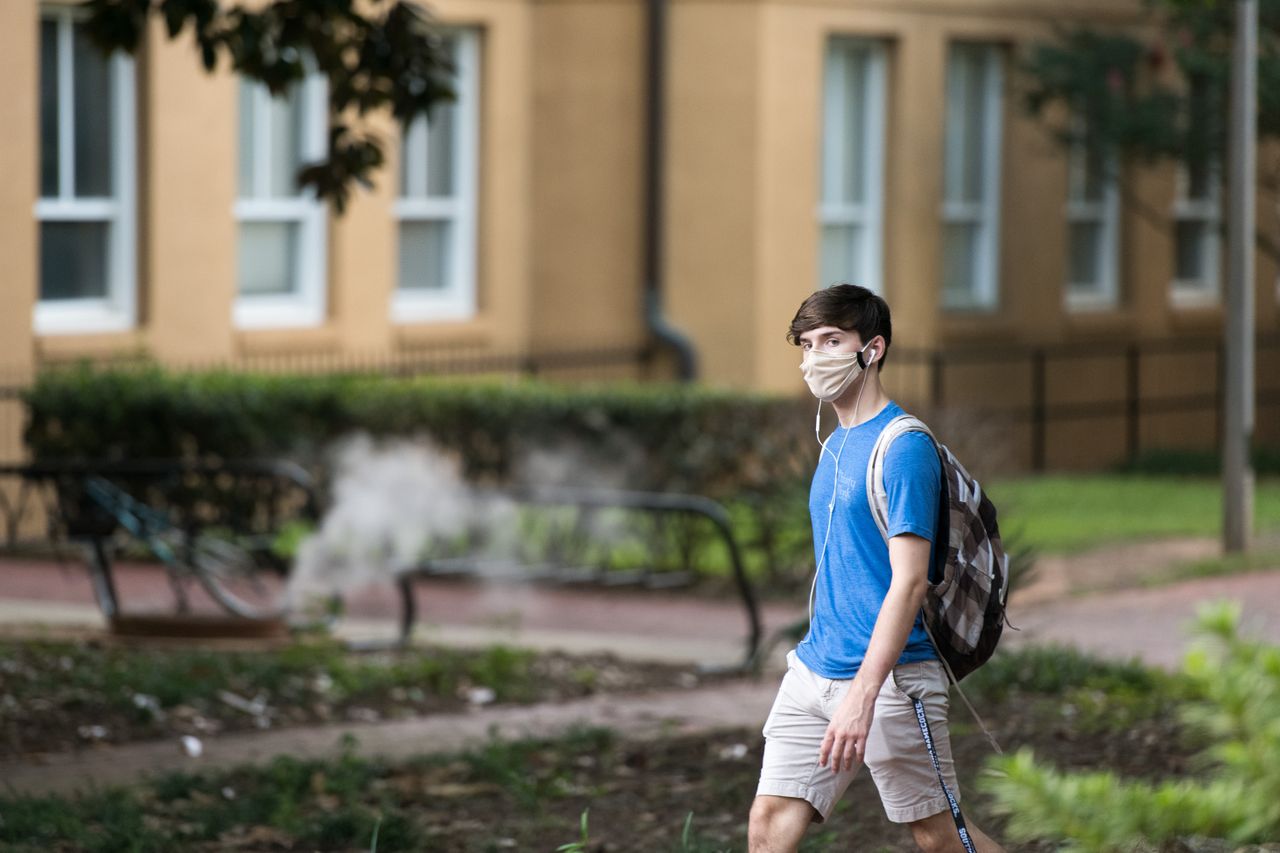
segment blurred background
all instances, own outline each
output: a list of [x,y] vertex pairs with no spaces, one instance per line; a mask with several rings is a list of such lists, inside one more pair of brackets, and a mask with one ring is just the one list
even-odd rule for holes
[[[803,599],[814,565],[806,496],[816,452],[798,352],[783,337],[798,304],[817,288],[851,281],[886,297],[895,329],[882,379],[890,396],[929,422],[996,501],[1014,572],[1011,639],[974,688],[1002,739],[1037,753],[993,762],[967,722],[955,726],[964,779],[985,777],[977,819],[1030,849],[1067,840],[1104,851],[1136,843],[1262,843],[1280,836],[1276,660],[1280,614],[1280,20],[1280,2],[1149,0],[267,0],[8,0],[0,6],[0,259],[0,775],[16,787],[0,804],[0,839],[18,849],[371,849],[438,850],[740,850],[779,658],[804,631]],[[1256,160],[1237,333],[1229,325],[1232,53],[1242,8],[1258,14]],[[866,779],[807,849],[914,848],[881,814]],[[143,770],[180,773],[152,792],[63,800],[84,783],[131,784]],[[1187,801],[1219,803],[1203,822],[1157,784],[1188,778]],[[1220,462],[1233,435],[1251,466],[1233,480]],[[1051,765],[1106,775],[1088,796]],[[1251,370],[1229,371],[1231,347],[1247,338]],[[1189,771],[1207,730],[1217,739],[1211,763]],[[1224,535],[1224,491],[1244,538]],[[1193,618],[1208,645],[1185,660]],[[407,742],[432,759],[397,765]]]

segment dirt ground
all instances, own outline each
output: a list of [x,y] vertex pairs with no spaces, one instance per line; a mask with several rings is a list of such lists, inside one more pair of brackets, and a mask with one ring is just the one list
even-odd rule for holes
[[[602,745],[585,738],[575,746],[535,749],[523,755],[514,781],[486,762],[447,762],[389,772],[378,784],[399,793],[407,818],[428,830],[429,849],[441,853],[477,853],[506,850],[548,851],[578,839],[582,810],[588,809],[588,851],[623,853],[688,850],[696,851],[745,850],[746,816],[758,778],[762,741],[757,729],[631,743],[614,740]],[[1041,757],[1065,767],[1108,767],[1134,777],[1185,776],[1192,748],[1181,740],[1169,708],[1124,729],[1083,730],[1079,720],[1046,697],[1019,696],[990,708],[994,734],[1008,748],[1030,746]],[[870,779],[864,772],[854,782],[828,823],[811,827],[803,850],[914,851],[906,829],[887,822]],[[953,742],[968,819],[998,837],[1003,824],[973,787],[992,751],[984,737],[971,726],[960,724]],[[271,850],[227,837],[206,850]],[[1010,845],[1012,851],[1048,851],[1048,845]],[[691,812],[690,845],[681,846],[685,820]]]

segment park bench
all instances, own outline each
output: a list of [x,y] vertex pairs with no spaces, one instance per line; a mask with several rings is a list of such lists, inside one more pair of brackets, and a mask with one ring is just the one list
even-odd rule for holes
[[638,568],[616,569],[586,556],[592,545],[593,518],[604,511],[622,511],[643,514],[659,524],[668,519],[702,521],[709,525],[727,555],[733,582],[744,611],[747,627],[744,656],[740,668],[746,670],[754,667],[761,640],[761,620],[758,604],[745,569],[728,513],[722,505],[705,497],[683,494],[565,486],[528,486],[489,491],[487,495],[525,507],[558,508],[569,511],[571,517],[560,526],[564,535],[552,538],[542,561],[491,560],[473,554],[433,557],[397,571],[401,603],[400,644],[409,643],[416,616],[413,586],[417,580],[446,577],[482,577],[488,581],[621,588],[669,589],[689,586],[698,579],[686,553],[683,567],[659,569],[654,554]]
[[[181,613],[187,609],[186,584],[195,580],[230,614],[250,620],[281,619],[279,588],[290,566],[274,549],[281,526],[293,520],[315,525],[322,515],[318,487],[306,470],[294,463],[270,458],[195,462],[167,460],[112,462],[87,460],[0,467],[0,513],[9,550],[37,541],[76,544],[84,553],[98,606],[112,623],[121,618],[121,603],[111,566],[120,548],[142,548],[165,565]],[[692,523],[706,525],[722,547],[748,625],[742,669],[754,664],[762,637],[759,610],[726,509],[712,499],[691,495],[579,487],[517,487],[485,490],[484,495],[523,508],[559,514],[551,534],[541,538],[542,553],[500,560],[482,556],[482,549],[466,545],[394,570],[400,609],[396,646],[409,644],[417,615],[413,587],[427,578],[460,577],[512,583],[663,589],[686,587],[698,580],[688,551],[674,561],[657,554],[664,531]],[[648,552],[635,567],[619,568],[592,556],[595,521],[607,512],[638,514],[654,527]]]

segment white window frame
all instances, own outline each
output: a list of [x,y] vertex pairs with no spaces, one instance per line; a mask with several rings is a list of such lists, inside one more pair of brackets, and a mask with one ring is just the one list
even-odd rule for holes
[[[254,82],[252,86],[251,107],[255,116],[251,183],[254,197],[238,197],[233,208],[238,226],[255,223],[296,223],[299,227],[296,288],[288,294],[243,294],[239,292],[239,264],[237,260],[237,293],[233,309],[233,324],[242,329],[308,327],[323,324],[326,315],[327,241],[328,208],[311,187],[291,198],[271,198],[269,190],[273,178],[267,165],[270,161],[270,136],[264,129],[272,98],[265,85]],[[327,82],[323,75],[311,72],[299,84],[298,96],[303,99],[304,126],[301,143],[301,158],[304,163],[315,162],[327,156],[329,117]]]
[[466,320],[477,314],[477,200],[479,140],[480,36],[475,29],[455,29],[448,34],[455,41],[456,92],[454,134],[455,170],[452,197],[430,196],[427,191],[427,119],[421,116],[410,124],[403,136],[401,164],[410,186],[421,191],[408,195],[399,193],[393,207],[398,241],[402,222],[448,221],[452,223],[448,285],[437,292],[401,288],[397,254],[396,286],[390,308],[391,319],[397,323],[410,323]]
[[59,184],[57,197],[39,197],[33,212],[40,222],[102,222],[108,224],[106,285],[106,297],[63,300],[37,300],[33,313],[33,329],[38,336],[129,331],[136,325],[136,185],[137,181],[135,84],[133,59],[118,51],[108,58],[113,99],[111,171],[114,194],[110,197],[79,197],[75,195],[73,25],[85,16],[74,6],[53,6],[40,9],[40,21],[52,20],[57,24],[58,78],[58,130]]
[[[1174,266],[1169,295],[1171,306],[1178,308],[1193,308],[1215,306],[1221,303],[1222,243],[1220,225],[1222,220],[1221,199],[1221,168],[1216,164],[1209,165],[1208,198],[1194,199],[1189,197],[1190,176],[1185,164],[1179,164],[1176,176],[1176,193],[1172,211],[1175,226],[1172,230],[1174,257]],[[1177,279],[1177,223],[1181,221],[1197,221],[1205,224],[1201,251],[1206,259],[1207,275],[1199,279]]]
[[[882,41],[838,35],[828,39],[824,61],[822,151],[822,165],[818,211],[819,241],[818,275],[822,277],[823,240],[826,226],[852,226],[858,230],[862,263],[847,258],[848,280],[883,295],[884,181],[886,114],[887,49]],[[834,120],[848,108],[849,100],[841,74],[845,57],[840,53],[854,50],[865,51],[867,59],[863,96],[866,112],[864,123],[865,134],[858,146],[863,153],[863,162],[854,166],[865,171],[865,199],[862,203],[834,201],[829,188],[844,185],[842,145],[848,142],[837,135],[842,123]],[[837,282],[820,280],[817,285],[822,288]]]
[[[1113,309],[1119,304],[1120,213],[1119,163],[1114,151],[1108,152],[1103,163],[1104,183],[1102,199],[1094,201],[1085,200],[1085,184],[1088,178],[1087,147],[1083,138],[1077,138],[1068,151],[1068,199],[1065,206],[1067,226],[1067,261],[1064,265],[1065,306],[1072,311],[1093,311]],[[1076,224],[1094,224],[1100,226],[1099,256],[1095,264],[1100,276],[1097,283],[1072,281],[1070,276],[1071,226]]]
[[956,42],[983,48],[985,55],[983,96],[986,102],[986,123],[983,129],[983,161],[984,171],[983,198],[977,202],[946,199],[946,175],[957,169],[963,169],[962,151],[949,144],[951,115],[955,100],[952,88],[956,79],[952,66],[952,53],[948,53],[944,140],[944,197],[941,207],[944,233],[948,225],[976,225],[980,230],[975,268],[976,291],[960,295],[946,291],[945,280],[940,283],[943,308],[954,310],[991,310],[997,307],[999,299],[999,263],[1001,216],[1001,174],[1003,123],[1004,48],[996,43]]

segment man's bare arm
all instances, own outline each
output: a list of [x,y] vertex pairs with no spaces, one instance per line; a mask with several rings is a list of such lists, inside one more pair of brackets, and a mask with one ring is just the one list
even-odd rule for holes
[[854,760],[862,761],[878,692],[902,653],[927,591],[931,541],[918,536],[903,534],[889,538],[889,554],[892,573],[890,587],[876,621],[864,660],[844,699],[832,717],[819,756],[820,763],[825,765],[830,757],[832,769],[852,768]]

